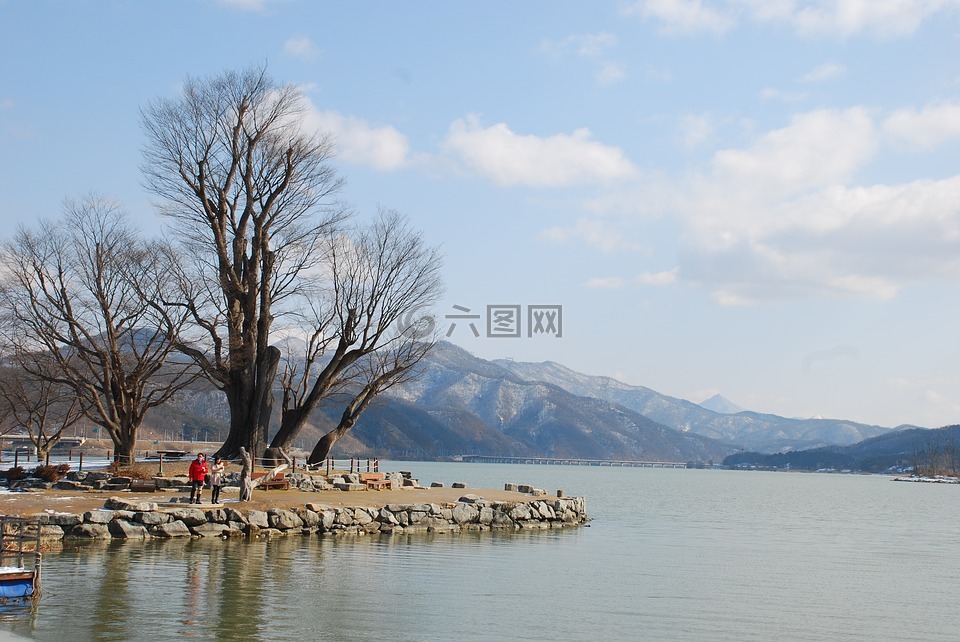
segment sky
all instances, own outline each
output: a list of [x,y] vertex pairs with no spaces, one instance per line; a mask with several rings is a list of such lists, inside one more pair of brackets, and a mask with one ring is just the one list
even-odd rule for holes
[[144,143],[139,114],[153,99],[177,97],[184,80],[264,64],[275,81],[300,86],[309,103],[304,125],[333,135],[337,143],[336,168],[347,183],[340,195],[363,221],[381,207],[399,210],[444,254],[445,295],[433,310],[440,334],[479,357],[557,362],[583,373],[607,376],[697,402],[719,393],[744,408],[791,417],[824,416],[889,426],[908,424],[935,427],[960,422],[960,0],[670,0],[387,3],[292,0],[47,1],[0,0],[0,235],[61,214],[64,201],[93,193],[115,198],[147,234],[175,233],[157,215],[138,168]]

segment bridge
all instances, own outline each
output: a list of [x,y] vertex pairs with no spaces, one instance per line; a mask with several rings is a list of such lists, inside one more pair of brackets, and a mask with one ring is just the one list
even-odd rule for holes
[[485,455],[462,455],[459,459],[464,462],[477,463],[500,463],[523,464],[552,465],[587,466],[636,467],[665,468],[687,468],[688,462],[649,461],[627,460],[615,460],[537,457],[512,457]]

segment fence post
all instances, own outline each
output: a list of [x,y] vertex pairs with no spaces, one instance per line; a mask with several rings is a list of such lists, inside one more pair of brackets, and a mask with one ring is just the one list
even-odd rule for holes
[[48,450],[45,456],[45,465],[48,466],[49,466],[50,457],[50,453],[49,450]]
[[331,468],[331,459],[332,458],[328,457],[326,463],[326,472],[328,478],[330,476]]
[[295,455],[292,459],[292,472],[295,473],[296,471],[296,459]]
[[159,466],[158,475],[162,476],[163,472],[163,453],[158,453],[159,457]]
[[18,467],[19,465],[19,448],[14,447],[14,467]]
[[78,470],[82,471],[83,467],[83,453],[82,451],[79,455],[79,463]]
[[378,457],[374,459],[374,472],[379,472],[379,459]]

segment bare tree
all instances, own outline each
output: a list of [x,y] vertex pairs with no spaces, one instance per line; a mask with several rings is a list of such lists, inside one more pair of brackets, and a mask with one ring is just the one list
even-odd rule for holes
[[172,298],[167,277],[173,257],[159,244],[140,240],[117,207],[103,198],[89,197],[78,203],[68,203],[66,215],[55,223],[41,223],[35,232],[24,228],[4,248],[5,281],[0,291],[5,339],[19,355],[42,353],[45,359],[18,359],[17,364],[29,377],[69,388],[82,406],[87,417],[111,436],[119,462],[131,462],[141,424],[147,410],[163,403],[196,376],[189,363],[170,359],[184,317],[159,311],[159,302]]
[[311,134],[300,128],[305,104],[297,87],[276,85],[260,67],[199,80],[188,77],[180,98],[153,102],[141,115],[148,140],[144,152],[143,170],[148,188],[163,199],[162,212],[173,219],[176,235],[195,262],[191,272],[178,275],[183,291],[180,304],[188,311],[197,335],[180,347],[197,362],[209,380],[226,394],[230,415],[230,432],[218,454],[237,457],[241,445],[256,455],[265,450],[279,350],[269,345],[271,326],[289,298],[298,296],[303,285],[302,275],[323,258],[323,242],[345,216],[342,206],[331,199],[342,184],[329,162],[335,149],[330,137]]
[[[49,356],[41,353],[15,355],[8,358],[0,370],[0,417],[14,422],[18,428],[25,429],[36,450],[38,462],[44,460],[52,449],[60,442],[66,429],[74,425],[83,415],[80,398],[72,393],[72,389],[56,381],[55,367]],[[44,376],[32,376],[30,372],[43,372]],[[32,367],[24,368],[19,365],[28,361]]]
[[321,441],[326,444],[321,460],[331,445],[351,428],[374,396],[403,377],[428,352],[434,341],[431,333],[421,328],[428,317],[416,317],[418,311],[433,305],[442,292],[441,261],[438,250],[426,244],[421,234],[411,229],[405,218],[395,211],[381,211],[369,226],[356,228],[351,235],[331,236],[322,268],[311,289],[304,294],[305,311],[298,320],[309,332],[300,355],[287,354],[281,379],[283,392],[280,426],[267,455],[275,459],[282,458],[311,415],[332,390],[359,389],[349,401],[338,427]]
[[[377,351],[368,355],[356,365],[345,379],[355,387],[359,387],[345,406],[337,425],[317,442],[308,459],[309,464],[324,462],[334,444],[352,429],[363,412],[380,393],[398,384],[411,380],[419,374],[416,367],[436,343],[434,337],[428,328],[418,329],[408,327]],[[416,323],[421,326],[432,325],[432,320],[422,319]]]

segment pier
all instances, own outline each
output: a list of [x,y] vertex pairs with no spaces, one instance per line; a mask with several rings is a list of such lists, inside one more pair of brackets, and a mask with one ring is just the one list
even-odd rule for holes
[[461,455],[460,460],[464,462],[477,463],[500,463],[523,464],[552,465],[587,466],[636,467],[663,468],[688,468],[687,462],[652,461],[586,459],[570,458],[534,457],[512,457],[485,455]]

